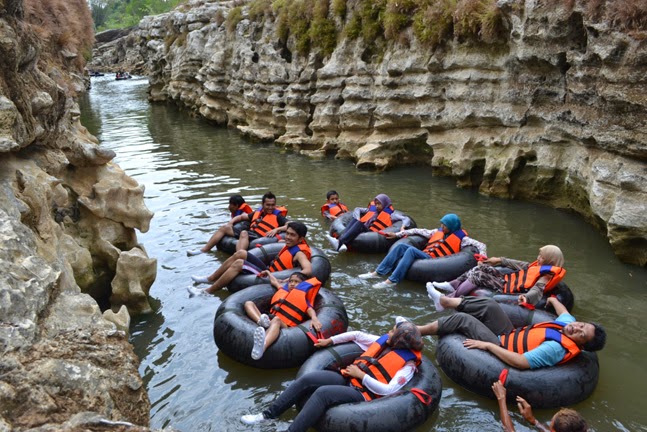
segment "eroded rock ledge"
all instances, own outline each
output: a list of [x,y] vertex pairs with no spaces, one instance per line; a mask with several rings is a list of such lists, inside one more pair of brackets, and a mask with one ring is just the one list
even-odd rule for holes
[[[138,371],[138,361],[128,340],[128,327],[131,315],[150,311],[147,295],[155,276],[157,260],[149,258],[137,239],[135,230],[147,231],[152,214],[143,203],[143,188],[111,162],[115,153],[101,147],[79,122],[80,112],[74,98],[84,87],[77,55],[71,47],[62,47],[59,52],[46,51],[55,45],[39,39],[32,26],[26,22],[22,0],[6,0],[0,7],[0,224],[0,431],[40,430],[123,430],[126,424],[133,424],[132,430],[145,430],[149,423],[150,402]],[[70,19],[78,18],[76,7],[88,7],[84,2],[68,2],[66,12]],[[103,314],[98,302],[108,309]]]
[[193,0],[176,11],[141,20],[134,49],[145,59],[150,70],[150,100],[171,101],[214,122],[238,128],[243,133],[315,156],[326,154],[353,159],[359,167],[383,169],[402,164],[427,164],[438,174],[454,176],[462,187],[477,187],[484,194],[533,200],[579,212],[586,220],[605,231],[615,252],[625,261],[642,265],[647,264],[647,181],[646,40],[644,35],[617,32],[606,24],[588,22],[584,13],[585,1],[577,1],[573,10],[565,9],[560,1],[547,8],[544,2],[526,0],[517,8],[504,10],[510,25],[508,43],[493,45],[451,42],[433,51],[419,45],[411,34],[409,47],[396,44],[387,49],[382,60],[363,58],[366,49],[362,41],[340,40],[331,57],[321,58],[313,52],[306,58],[293,53],[294,40],[279,44],[274,22],[253,23],[243,17],[233,32],[228,32],[225,18],[234,5],[226,2]]

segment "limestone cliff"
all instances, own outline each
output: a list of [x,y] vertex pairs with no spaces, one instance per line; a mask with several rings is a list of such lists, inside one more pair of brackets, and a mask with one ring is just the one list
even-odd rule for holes
[[[337,157],[353,159],[360,168],[384,169],[401,164],[428,164],[437,174],[455,176],[460,186],[477,188],[484,194],[532,200],[579,212],[586,220],[605,231],[612,246],[621,259],[644,266],[647,262],[647,154],[646,97],[647,52],[644,31],[622,32],[603,20],[592,20],[584,11],[588,3],[582,0],[570,2],[529,0],[497,3],[506,23],[504,38],[496,43],[465,41],[456,37],[432,49],[418,42],[410,28],[376,55],[362,39],[339,38],[331,56],[314,50],[307,55],[298,55],[292,35],[283,43],[272,18],[249,20],[249,7],[235,8],[232,2],[194,0],[172,12],[141,20],[133,49],[146,60],[150,73],[150,100],[171,101],[218,124],[237,127],[241,132],[313,155],[333,154]],[[336,18],[337,28],[352,19],[352,10],[344,19]],[[226,20],[231,11],[242,14],[239,21]]]
[[[147,294],[155,276],[156,264],[138,244],[135,229],[147,231],[152,214],[143,203],[143,188],[111,162],[115,153],[102,148],[79,122],[80,114],[75,96],[85,88],[81,69],[91,46],[79,42],[92,26],[86,0],[6,0],[0,4],[0,196],[0,353],[0,430],[108,430],[133,425],[148,426],[150,404],[138,370],[138,361],[128,340],[129,314],[150,311]],[[135,276],[132,268],[136,265],[143,269]],[[98,302],[108,309],[102,314]]]

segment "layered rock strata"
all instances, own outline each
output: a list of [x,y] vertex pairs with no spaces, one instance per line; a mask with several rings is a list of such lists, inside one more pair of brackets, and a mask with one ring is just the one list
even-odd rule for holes
[[[40,40],[32,25],[25,22],[22,1],[10,0],[0,5],[0,208],[0,367],[0,430],[123,430],[127,425],[142,431],[149,423],[150,404],[138,370],[138,361],[128,340],[128,325],[131,315],[150,311],[147,295],[155,276],[156,261],[149,258],[137,239],[135,230],[147,231],[152,215],[143,202],[143,188],[111,162],[115,153],[101,147],[79,122],[80,113],[74,97],[85,88],[75,53],[63,47],[60,53],[45,52],[50,41]],[[70,19],[75,15],[72,9],[80,5],[87,8],[85,2],[67,3]]]
[[218,124],[236,127],[243,133],[315,156],[327,154],[353,159],[360,168],[384,169],[401,164],[428,164],[436,173],[456,177],[460,186],[477,188],[484,194],[532,200],[579,212],[585,219],[605,232],[615,252],[625,261],[642,265],[647,264],[647,188],[646,65],[647,51],[644,36],[617,31],[606,23],[589,22],[582,10],[587,4],[579,0],[571,10],[566,3],[528,0],[513,8],[500,1],[509,27],[507,43],[490,44],[450,41],[433,51],[419,44],[409,29],[407,46],[397,43],[388,46],[382,57],[371,55],[364,41],[341,39],[330,57],[296,55],[291,37],[286,45],[279,42],[275,24],[269,18],[260,23],[246,19],[247,8],[234,31],[228,31],[226,17],[233,5],[227,2],[195,0],[172,12],[142,20],[136,33],[139,43],[134,49],[145,59],[150,70],[150,100],[171,101]]

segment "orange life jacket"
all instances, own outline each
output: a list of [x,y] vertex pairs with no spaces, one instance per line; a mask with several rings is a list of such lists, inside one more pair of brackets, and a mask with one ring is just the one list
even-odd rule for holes
[[311,278],[301,282],[292,290],[288,290],[287,285],[276,292],[272,298],[271,302],[270,313],[271,317],[277,316],[289,327],[293,327],[307,320],[309,317],[306,311],[313,304],[321,286],[321,282],[316,278]]
[[535,261],[526,268],[513,273],[504,275],[504,280],[503,293],[508,294],[514,294],[527,292],[531,288],[532,288],[540,277],[547,274],[552,274],[553,276],[546,285],[544,289],[544,293],[550,292],[565,276],[566,270],[560,267],[545,265],[541,266]]
[[[377,232],[382,230],[388,227],[393,225],[391,215],[394,211],[392,204],[382,210],[372,222],[368,228],[370,231]],[[368,208],[369,211],[360,218],[360,222],[365,223],[370,220],[377,211],[374,201],[370,201]]]
[[231,218],[233,218],[240,215],[244,213],[249,214],[253,213],[253,209],[246,203],[242,203],[237,210],[231,213]]
[[429,239],[423,251],[433,258],[451,255],[460,251],[462,239],[468,235],[466,231],[461,229],[450,234],[445,238],[445,235],[442,229],[438,229]]
[[337,204],[331,203],[327,203],[322,206],[321,209],[322,217],[326,211],[332,216],[337,217],[342,214],[348,212],[348,208],[341,202]]
[[270,214],[263,213],[263,209],[262,207],[254,212],[251,219],[250,230],[264,237],[270,231],[279,227],[278,219],[278,215],[287,216],[287,209],[283,207],[276,207],[274,211]]
[[546,322],[520,328],[500,337],[501,345],[508,350],[521,354],[525,353],[537,347],[545,341],[550,340],[558,342],[566,351],[564,358],[559,362],[561,364],[566,362],[578,355],[581,351],[575,342],[561,332],[565,324],[558,321]]
[[305,239],[300,243],[289,248],[286,246],[283,247],[268,267],[270,272],[274,272],[294,268],[294,256],[300,251],[304,253],[309,261],[311,258],[311,250]]
[[[388,384],[396,373],[409,361],[415,361],[416,365],[419,365],[421,361],[421,352],[405,349],[399,349],[393,350],[388,347],[386,343],[390,335],[387,334],[382,336],[367,348],[365,352],[355,360],[353,364],[357,365],[363,372],[383,383]],[[354,387],[358,388],[367,401],[382,397],[372,392],[362,384],[362,381],[356,378],[351,378],[350,382]]]

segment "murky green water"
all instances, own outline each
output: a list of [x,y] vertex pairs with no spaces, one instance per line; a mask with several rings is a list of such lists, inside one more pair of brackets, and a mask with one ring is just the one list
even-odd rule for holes
[[[335,187],[349,206],[360,206],[380,191],[391,195],[395,206],[413,216],[420,226],[435,226],[445,212],[458,212],[471,236],[487,243],[489,255],[533,260],[539,246],[549,243],[559,244],[566,255],[567,281],[576,296],[575,315],[581,320],[596,320],[607,326],[609,337],[607,348],[600,354],[601,378],[592,397],[575,407],[582,412],[596,431],[647,430],[647,415],[643,404],[647,397],[643,356],[647,355],[647,334],[643,329],[647,300],[647,270],[619,263],[604,238],[576,215],[528,203],[499,200],[456,188],[452,180],[432,177],[426,168],[401,168],[382,174],[356,171],[351,162],[332,160],[314,161],[269,145],[260,145],[242,139],[236,132],[211,126],[168,106],[148,105],[145,78],[118,82],[107,77],[93,81],[93,88],[83,100],[83,122],[101,141],[103,146],[117,151],[116,161],[131,176],[146,187],[146,203],[155,214],[149,233],[138,236],[150,255],[158,258],[158,277],[150,292],[155,313],[133,322],[132,341],[142,361],[140,371],[146,383],[152,405],[151,422],[155,428],[170,425],[182,431],[275,431],[276,423],[249,428],[239,423],[239,416],[266,405],[294,378],[297,369],[268,371],[243,366],[218,353],[211,334],[215,310],[228,293],[190,299],[186,290],[191,274],[209,274],[226,256],[218,252],[187,258],[185,251],[199,247],[228,217],[226,206],[229,195],[239,193],[255,206],[268,189],[277,194],[279,204],[288,206],[290,217],[308,224],[310,244],[328,249],[324,236],[328,226],[318,215],[327,190]],[[401,314],[423,324],[440,316],[431,310],[423,286],[405,282],[394,289],[375,290],[355,276],[375,268],[381,257],[370,255],[329,253],[333,271],[329,284],[345,302],[352,328],[381,333]],[[444,377],[441,407],[418,431],[500,431],[496,401],[473,395]],[[428,339],[424,354],[435,360],[435,340]],[[529,430],[518,414],[513,417],[518,430]],[[554,411],[537,411],[537,418],[548,421]],[[280,430],[294,414],[293,410],[283,417]]]

